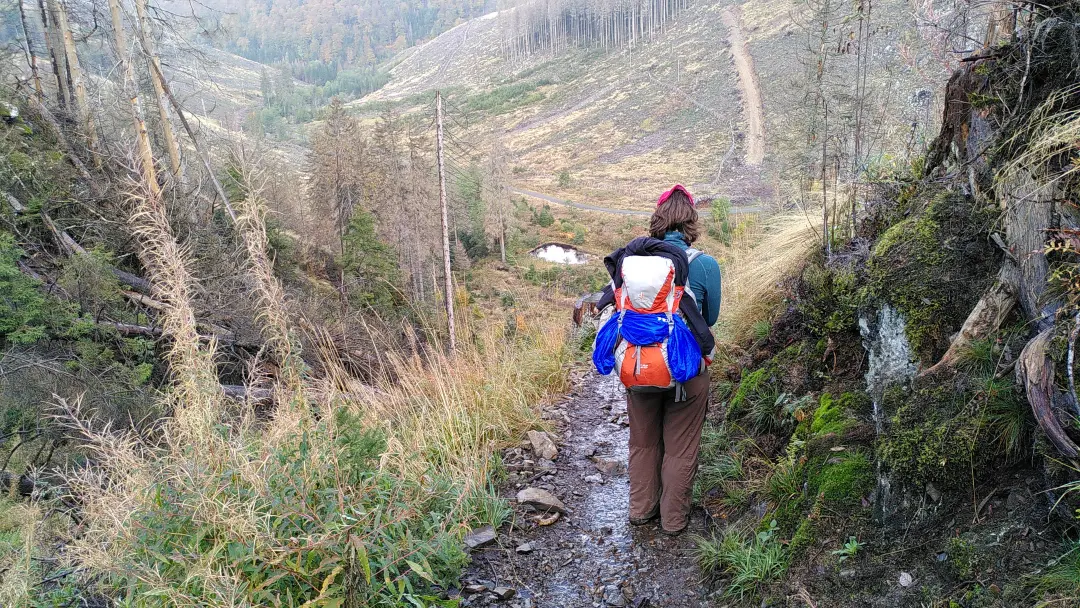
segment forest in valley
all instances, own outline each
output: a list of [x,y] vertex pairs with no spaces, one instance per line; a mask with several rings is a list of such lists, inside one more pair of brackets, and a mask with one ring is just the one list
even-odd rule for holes
[[[1080,6],[1075,2],[675,0],[356,0],[351,2],[122,0],[22,0],[0,7],[0,480],[0,606],[489,606],[526,607],[835,606],[966,608],[1076,605],[1080,600],[1080,411],[1075,384],[1080,316]],[[647,231],[658,193],[681,181],[698,196],[699,245],[721,264],[723,297],[689,532],[675,538],[626,523],[628,414],[618,381],[597,375],[590,360],[599,321],[590,306],[610,279],[603,256]]]

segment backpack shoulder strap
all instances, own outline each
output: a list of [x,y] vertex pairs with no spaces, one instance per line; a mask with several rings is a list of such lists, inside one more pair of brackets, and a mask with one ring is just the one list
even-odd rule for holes
[[692,263],[696,259],[702,255],[704,255],[704,252],[692,247],[685,250],[688,258],[688,265]]

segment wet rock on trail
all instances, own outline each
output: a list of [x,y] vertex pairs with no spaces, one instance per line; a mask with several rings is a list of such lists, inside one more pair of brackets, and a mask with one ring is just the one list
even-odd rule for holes
[[[531,437],[503,455],[510,475],[504,494],[515,508],[514,522],[501,528],[496,542],[472,551],[472,563],[461,579],[462,591],[482,585],[486,592],[463,594],[462,606],[505,606],[509,608],[695,607],[708,605],[699,571],[693,559],[693,535],[704,532],[703,514],[694,512],[688,532],[674,538],[661,534],[658,521],[637,528],[628,524],[627,431],[624,394],[617,378],[585,373],[568,399],[544,411],[544,417],[555,425],[562,440],[555,463],[536,451]],[[493,591],[502,587],[516,592],[505,600]]]

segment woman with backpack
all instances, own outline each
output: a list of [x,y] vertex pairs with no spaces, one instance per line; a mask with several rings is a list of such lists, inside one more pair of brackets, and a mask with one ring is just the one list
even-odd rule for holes
[[593,363],[602,374],[617,370],[627,390],[627,406],[630,426],[629,455],[630,498],[629,517],[631,524],[642,525],[660,516],[662,531],[673,536],[686,529],[691,509],[692,489],[697,469],[701,433],[709,401],[710,385],[707,367],[715,344],[709,328],[717,321],[721,297],[720,267],[715,259],[691,247],[700,234],[699,219],[692,195],[680,184],[661,195],[650,221],[649,237],[641,237],[604,259],[613,280],[606,301],[615,305],[615,313],[597,334]]

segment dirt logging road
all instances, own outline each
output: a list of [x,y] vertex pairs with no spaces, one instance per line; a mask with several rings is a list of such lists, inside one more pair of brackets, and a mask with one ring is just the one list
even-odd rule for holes
[[729,41],[738,77],[739,86],[743,99],[743,111],[748,130],[745,151],[745,164],[759,167],[764,160],[765,140],[764,112],[761,90],[756,71],[741,28],[739,11],[737,7],[728,7],[723,12],[722,19],[729,32]]

